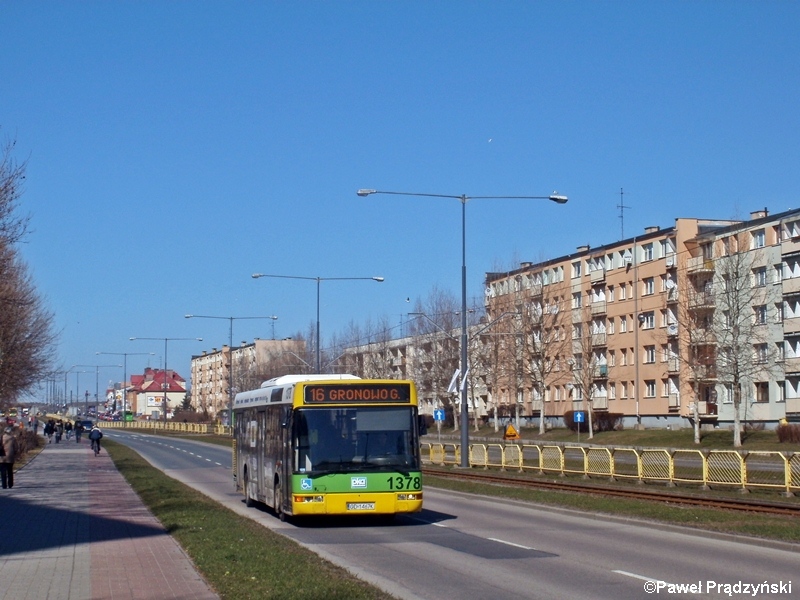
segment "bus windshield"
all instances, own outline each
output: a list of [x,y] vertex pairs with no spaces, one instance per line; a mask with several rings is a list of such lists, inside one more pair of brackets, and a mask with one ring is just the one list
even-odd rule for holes
[[314,407],[295,411],[293,426],[294,472],[316,474],[361,471],[404,471],[419,470],[419,450],[414,442],[414,419],[411,407],[388,407],[328,408]]

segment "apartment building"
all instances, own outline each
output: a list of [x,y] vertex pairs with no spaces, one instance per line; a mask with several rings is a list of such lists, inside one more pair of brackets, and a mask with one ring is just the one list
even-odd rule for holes
[[678,219],[670,229],[647,228],[642,235],[595,248],[581,246],[575,253],[537,264],[523,263],[518,270],[486,274],[486,303],[489,319],[511,313],[510,323],[517,322],[513,353],[500,347],[507,364],[486,381],[491,395],[516,399],[524,415],[558,421],[569,411],[591,409],[622,415],[626,426],[687,427],[696,419],[708,427],[732,425],[737,405],[740,421],[774,426],[781,418],[800,419],[800,269],[800,210],[770,216],[766,209],[752,213],[749,221]]
[[256,339],[251,343],[242,342],[239,346],[231,348],[226,344],[220,349],[214,348],[209,352],[204,350],[201,355],[193,356],[191,362],[191,388],[192,404],[197,411],[206,412],[211,418],[222,417],[228,407],[231,391],[230,382],[234,381],[233,392],[258,388],[263,381],[272,377],[290,373],[306,372],[310,367],[304,341],[291,339],[273,340]]

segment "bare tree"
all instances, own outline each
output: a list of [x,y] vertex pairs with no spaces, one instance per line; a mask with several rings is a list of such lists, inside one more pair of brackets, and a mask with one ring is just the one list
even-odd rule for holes
[[[770,296],[773,285],[768,287],[766,256],[750,231],[743,231],[718,240],[701,241],[687,267],[688,295],[681,328],[686,330],[684,355],[694,377],[695,407],[695,422],[699,421],[698,406],[704,396],[708,405],[716,406],[716,399],[720,394],[733,404],[733,445],[738,448],[742,445],[741,430],[743,400],[761,383],[774,378],[776,342],[782,340],[781,332],[773,333],[767,313],[781,298]],[[700,436],[696,430],[695,441]]]
[[25,178],[25,163],[16,163],[12,154],[15,143],[9,142],[0,151],[0,409],[16,399],[21,393],[32,388],[52,374],[54,367],[53,359],[56,336],[52,329],[53,317],[38,294],[27,268],[16,252],[15,245],[26,235],[29,217],[18,215],[18,202],[22,194],[22,183]]

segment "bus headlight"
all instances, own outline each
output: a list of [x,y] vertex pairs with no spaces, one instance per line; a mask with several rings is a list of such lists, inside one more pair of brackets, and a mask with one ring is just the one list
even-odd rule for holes
[[422,500],[422,492],[415,492],[413,493],[407,493],[397,494],[397,501],[411,501]]
[[295,503],[323,502],[323,496],[320,495],[312,496],[295,495],[293,498]]

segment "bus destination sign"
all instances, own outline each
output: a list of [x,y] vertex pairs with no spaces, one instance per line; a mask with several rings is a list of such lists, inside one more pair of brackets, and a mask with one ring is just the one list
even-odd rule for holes
[[304,395],[304,404],[335,403],[379,403],[383,402],[392,403],[410,403],[410,385],[406,383],[350,384],[313,384],[305,386]]

